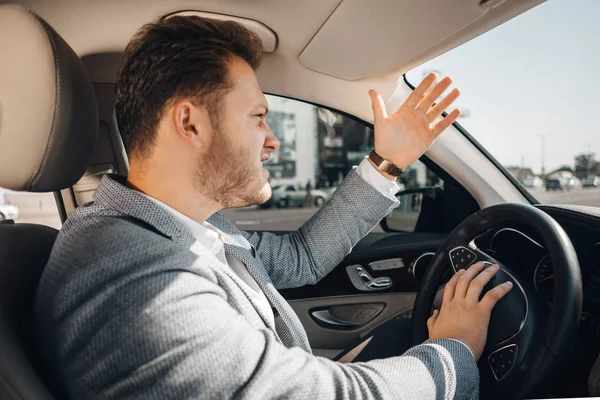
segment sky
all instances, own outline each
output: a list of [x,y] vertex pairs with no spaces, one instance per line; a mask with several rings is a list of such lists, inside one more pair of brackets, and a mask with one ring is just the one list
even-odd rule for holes
[[454,85],[462,91],[455,105],[469,114],[459,119],[459,123],[505,166],[513,165],[529,167],[540,174],[542,162],[542,140],[539,135],[545,135],[545,161],[546,173],[565,164],[573,166],[575,155],[590,152],[600,155],[600,77],[600,41],[595,26],[600,17],[600,0],[549,0],[487,33],[407,73],[408,81],[417,85],[429,71],[434,70],[453,77]]

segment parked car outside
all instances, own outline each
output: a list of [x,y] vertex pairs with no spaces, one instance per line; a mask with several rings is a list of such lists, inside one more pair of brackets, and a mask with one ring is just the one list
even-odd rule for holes
[[525,178],[522,183],[526,188],[530,188],[535,189],[540,188],[544,186],[544,180],[537,176],[531,176],[526,178]]
[[559,190],[563,191],[566,190],[570,190],[569,178],[557,177],[553,177],[555,178],[551,178],[547,179],[546,184],[546,190],[550,191],[553,190]]
[[[277,185],[272,188],[272,197],[268,202],[262,205],[263,208],[268,208],[274,205],[280,208],[285,208],[293,206],[302,206],[307,205],[307,192],[305,187],[295,184],[291,184],[289,185]],[[311,189],[311,201],[310,205],[320,207],[329,199],[330,195],[323,190],[315,189]]]
[[6,205],[0,204],[0,221],[6,220],[9,219],[18,219],[19,215],[19,210],[16,206],[10,205]]
[[596,187],[600,186],[600,177],[596,176],[589,176],[585,178],[584,178],[582,182],[584,188],[595,187]]
[[570,177],[572,178],[568,178],[568,190],[573,189],[573,190],[582,188],[582,183],[580,179],[576,177]]

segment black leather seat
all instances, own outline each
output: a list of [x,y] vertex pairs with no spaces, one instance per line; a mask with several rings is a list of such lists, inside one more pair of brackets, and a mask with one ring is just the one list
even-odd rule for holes
[[[98,127],[98,111],[93,89],[81,60],[50,26],[40,18],[20,7],[0,4],[0,141],[0,187],[21,191],[44,192],[57,191],[72,186],[83,174],[89,163],[96,142]],[[43,364],[40,356],[35,349],[35,337],[44,333],[36,332],[32,316],[36,288],[57,234],[56,229],[34,224],[13,224],[9,221],[0,222],[0,400],[54,400],[48,386],[35,366]]]
[[[52,228],[33,224],[17,224],[1,223],[0,228],[0,399],[35,399],[44,400],[53,398],[33,367],[37,360],[30,359],[35,353],[33,346],[35,340],[31,312],[36,287],[51,250],[58,231]],[[35,237],[35,246],[31,242]]]

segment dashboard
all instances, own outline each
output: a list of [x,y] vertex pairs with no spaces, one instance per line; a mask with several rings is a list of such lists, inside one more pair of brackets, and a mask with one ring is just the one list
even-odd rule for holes
[[[550,304],[554,293],[554,269],[546,248],[535,240],[522,232],[511,228],[504,228],[495,233],[490,244],[489,251],[493,256],[510,268],[516,270],[522,280],[528,281],[543,298]],[[600,235],[595,243],[580,243],[577,252],[582,275],[584,302],[600,305]]]

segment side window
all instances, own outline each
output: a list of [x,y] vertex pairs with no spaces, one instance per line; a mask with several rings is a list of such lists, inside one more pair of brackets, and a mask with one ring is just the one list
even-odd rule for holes
[[386,230],[407,232],[422,231],[445,232],[444,227],[442,223],[444,219],[443,212],[444,181],[420,161],[415,161],[399,178],[401,189],[397,195],[400,205],[385,218],[382,224]]
[[[363,123],[330,110],[295,100],[267,95],[269,105],[268,124],[280,141],[280,147],[263,166],[269,170],[272,198],[265,204],[239,209],[224,210],[223,214],[243,230],[289,231],[296,230],[327,202],[346,175],[363,160],[373,147],[373,129]],[[443,188],[443,182],[420,162],[415,162],[400,178],[399,183],[402,189],[399,195],[401,206],[390,214],[374,231],[393,230],[414,232],[421,210],[429,210],[429,188]]]
[[46,225],[58,229],[62,226],[61,222],[53,193],[37,193],[17,192],[2,188],[0,188],[0,220],[11,219],[18,223],[32,223]]

